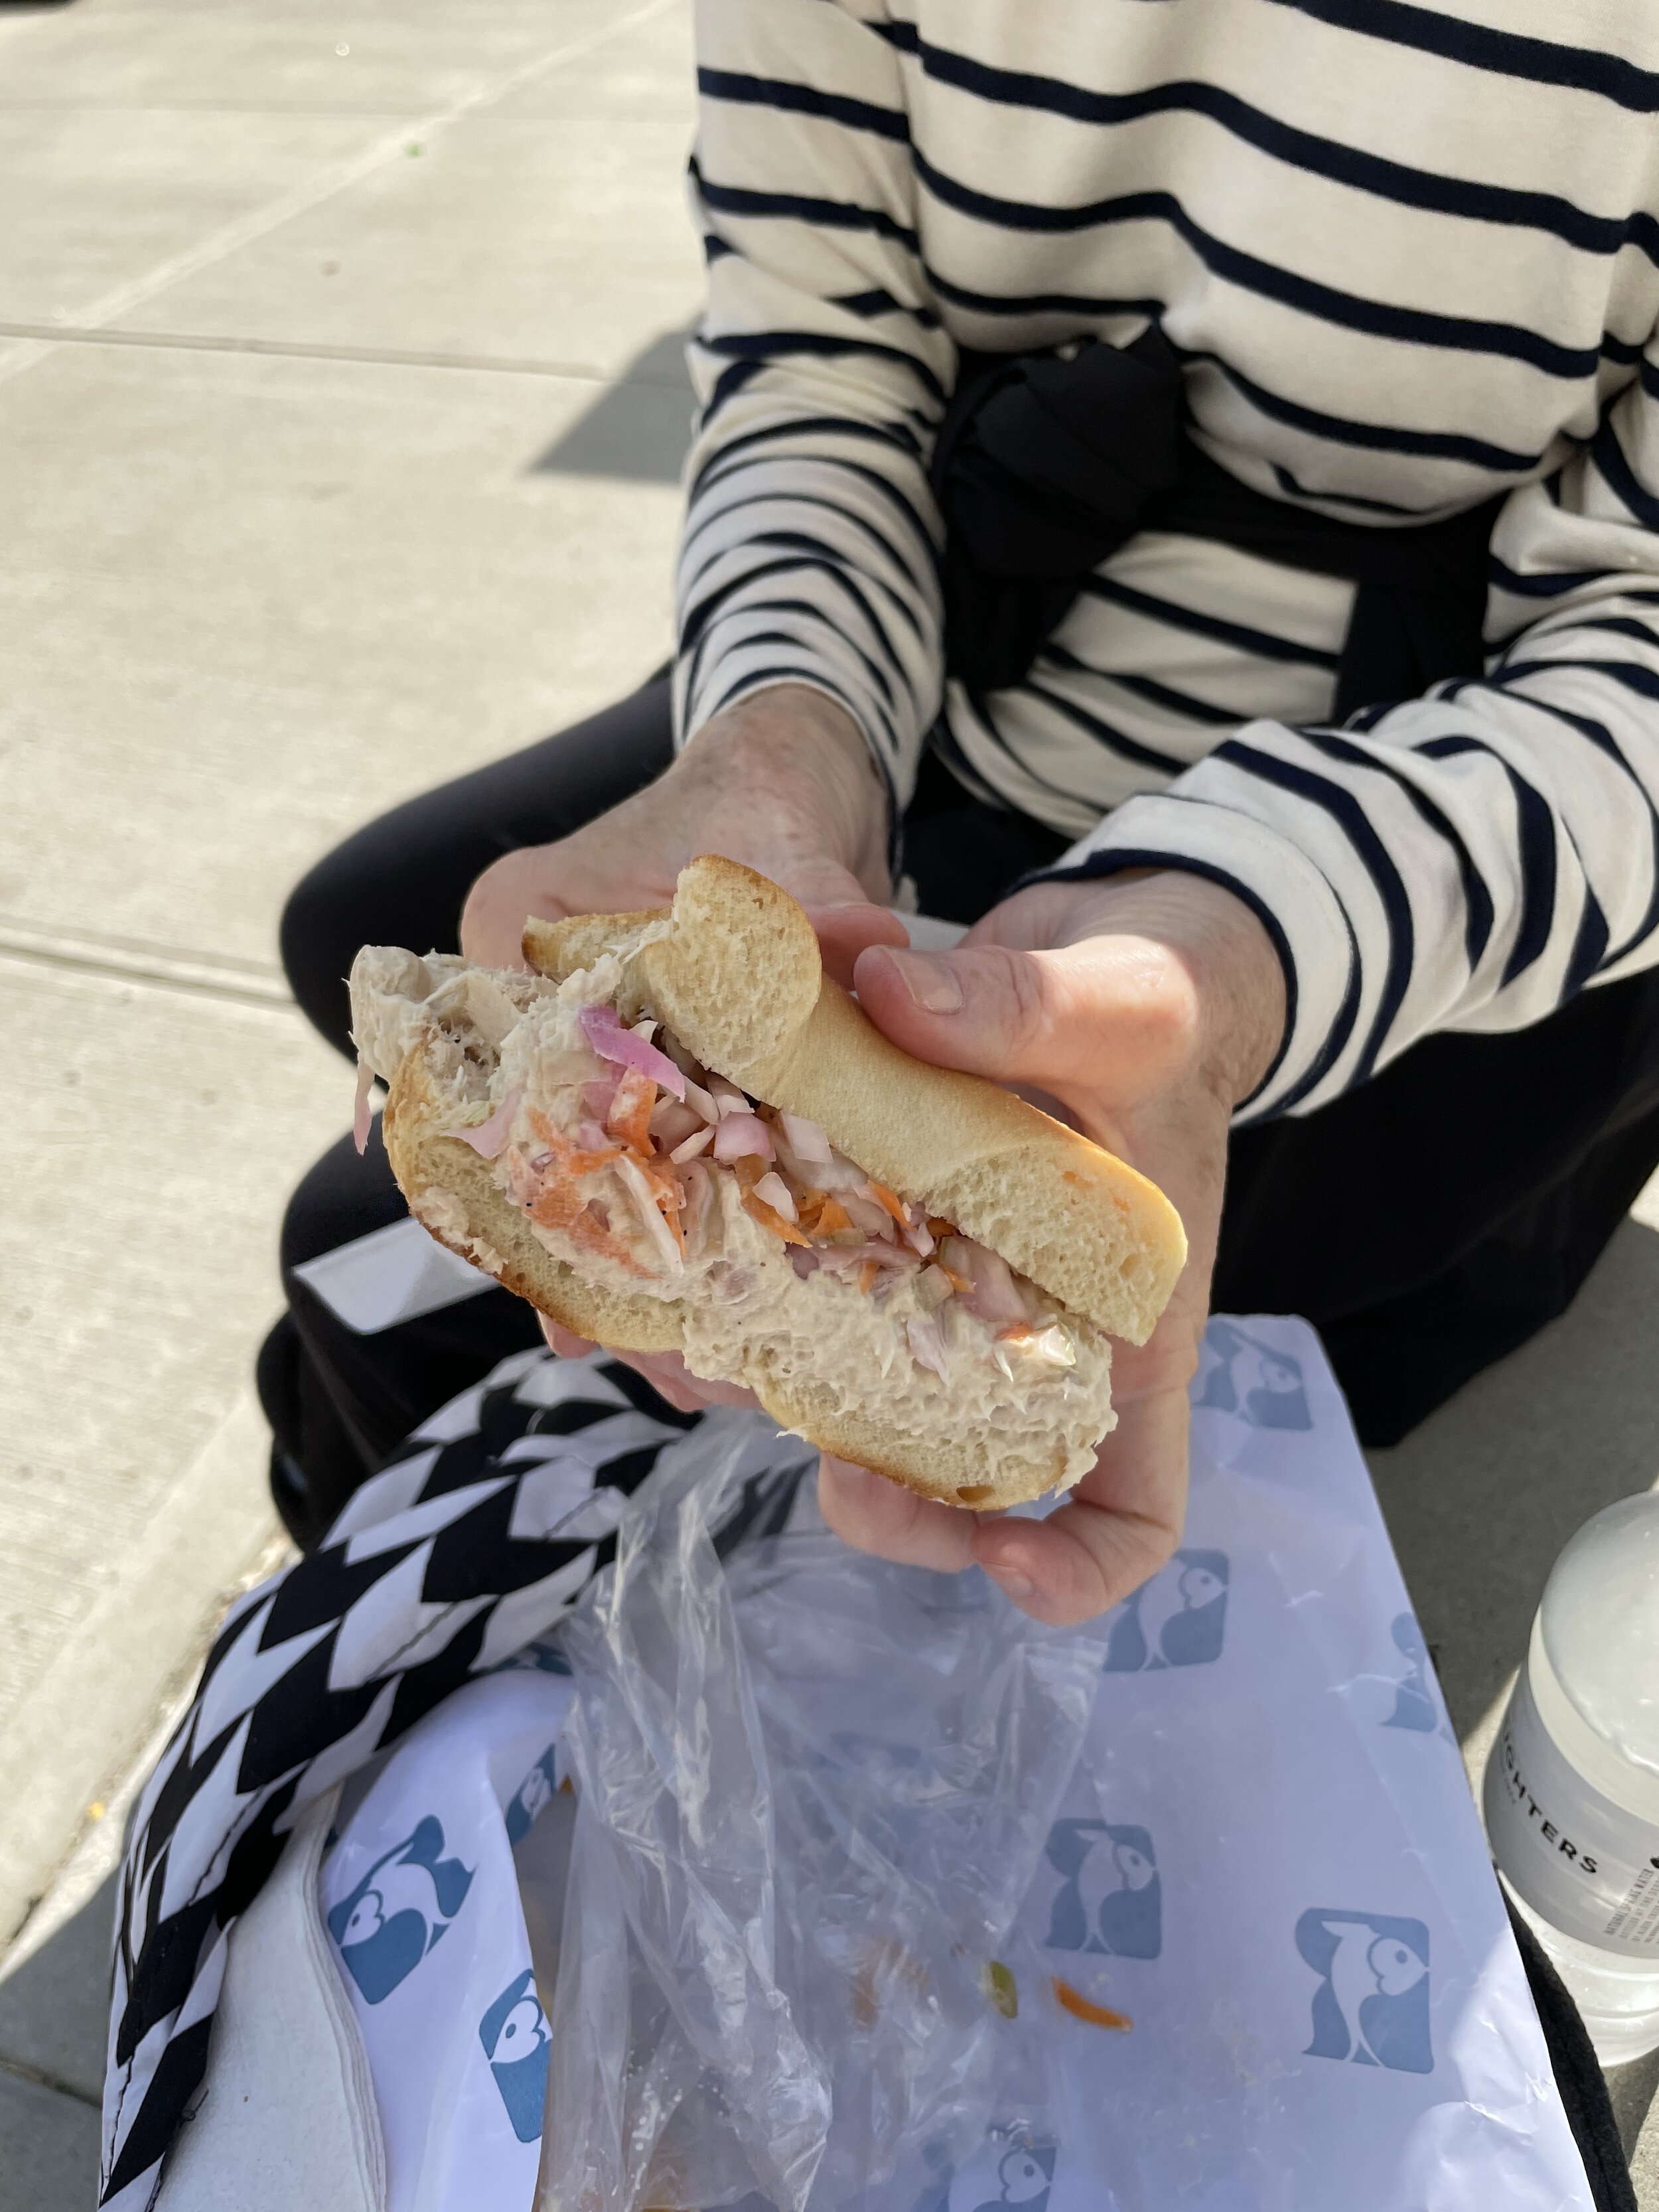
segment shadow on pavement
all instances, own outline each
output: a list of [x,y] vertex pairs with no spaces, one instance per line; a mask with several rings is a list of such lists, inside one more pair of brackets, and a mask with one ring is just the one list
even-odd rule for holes
[[1551,1565],[1570,1535],[1602,1505],[1652,1486],[1659,1474],[1659,1382],[1653,1352],[1653,1315],[1659,1310],[1659,1233],[1630,1219],[1622,1224],[1571,1310],[1521,1350],[1475,1380],[1398,1447],[1369,1455],[1383,1510],[1460,1740],[1474,1731],[1523,1657],[1530,1624]]
[[532,471],[669,483],[677,483],[690,440],[695,398],[684,360],[687,331],[674,330],[653,340],[553,446],[533,464]]
[[39,2212],[87,2212],[97,2196],[100,2098],[103,2076],[115,1879],[112,1875],[82,1909],[0,1981],[0,2201]]
[[[1533,1616],[1554,1559],[1574,1530],[1606,1504],[1651,1486],[1659,1476],[1659,1378],[1652,1351],[1653,1315],[1659,1310],[1659,1232],[1629,1219],[1620,1229],[1571,1309],[1525,1347],[1474,1382],[1397,1448],[1369,1455],[1388,1525],[1460,1741],[1477,1740],[1525,1650]],[[1636,2147],[1659,2084],[1659,2051],[1607,2072],[1614,2112],[1644,2205],[1651,2202],[1650,2141]]]

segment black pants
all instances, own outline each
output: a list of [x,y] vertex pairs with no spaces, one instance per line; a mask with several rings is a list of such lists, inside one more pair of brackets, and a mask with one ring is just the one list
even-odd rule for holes
[[[1564,1310],[1659,1158],[1659,973],[1585,993],[1541,1024],[1508,1036],[1434,1036],[1413,1048],[1370,1083],[1304,1119],[1287,1119],[1234,1137],[1214,1292],[1218,1310],[1298,1312],[1318,1326],[1365,1443],[1393,1443],[1464,1382]],[[562,836],[651,780],[670,758],[668,684],[661,678],[592,720],[397,809],[343,842],[299,884],[282,921],[283,957],[298,1001],[325,1037],[349,1053],[346,970],[364,941],[453,951],[463,898],[479,872],[507,850]],[[299,1540],[313,1542],[350,1491],[417,1422],[511,1351],[539,1340],[531,1310],[497,1290],[370,1335],[355,1335],[291,1270],[404,1214],[377,1134],[362,1162],[343,1138],[300,1185],[283,1225],[283,1260],[291,1309],[261,1353],[260,1390],[277,1440],[273,1474],[279,1505]],[[1039,824],[974,801],[930,756],[903,826],[903,859],[926,912],[966,922],[978,918],[1025,872],[1051,863],[1065,842]]]

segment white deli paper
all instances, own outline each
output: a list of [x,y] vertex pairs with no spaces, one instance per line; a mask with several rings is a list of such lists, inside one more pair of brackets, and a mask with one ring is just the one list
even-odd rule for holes
[[[978,2108],[965,2096],[856,2201],[863,2212],[1165,2212],[1172,2204],[1246,2212],[1460,2212],[1486,2204],[1541,2212],[1591,2206],[1449,1726],[1345,1409],[1312,1330],[1297,1321],[1214,1319],[1195,1386],[1191,1505],[1180,1552],[1152,1583],[1089,1632],[1093,1705],[1076,1768],[1035,1853],[1037,1871],[988,1980],[990,2059]],[[573,1689],[550,1649],[458,1694],[410,1734],[358,1797],[323,1869],[321,1904],[363,2029],[386,2140],[391,2212],[532,2212],[544,2115],[553,1992],[536,1990],[513,1851],[565,1774],[560,1740]],[[809,1577],[878,1571],[827,1549],[805,1486],[789,1534],[730,1562],[738,1629],[805,1682],[814,1668],[814,1610],[786,1603],[793,1544]],[[872,1650],[863,1680],[836,1655],[837,1737],[900,1772],[939,1747],[894,1743],[893,1652]],[[831,2154],[805,2201],[811,2212],[852,2207]]]
[[513,1853],[565,1778],[559,1747],[573,1690],[568,1674],[532,1668],[493,1675],[459,1689],[417,1725],[362,1789],[343,1797],[338,1834],[319,1871],[320,1905],[362,2034],[386,2142],[388,2212],[507,2212],[532,2205],[541,2146],[549,2042]]

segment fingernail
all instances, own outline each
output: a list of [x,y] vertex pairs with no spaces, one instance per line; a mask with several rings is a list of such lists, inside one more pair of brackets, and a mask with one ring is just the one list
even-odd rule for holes
[[987,1568],[987,1571],[1000,1588],[1015,1602],[1022,1602],[1032,1595],[1034,1586],[1028,1577],[1016,1571]]
[[890,949],[886,956],[894,964],[915,1005],[921,1010],[933,1014],[944,1015],[959,1012],[964,1001],[962,988],[954,970],[927,957]]

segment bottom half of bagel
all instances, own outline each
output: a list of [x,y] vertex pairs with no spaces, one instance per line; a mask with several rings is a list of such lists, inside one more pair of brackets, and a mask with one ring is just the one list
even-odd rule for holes
[[1112,1426],[1109,1345],[1091,1322],[1067,1317],[1076,1356],[1069,1368],[963,1353],[943,1376],[917,1367],[906,1346],[904,1320],[845,1278],[797,1277],[785,1249],[736,1205],[727,1207],[716,1259],[676,1285],[645,1290],[603,1284],[558,1251],[506,1194],[492,1165],[446,1130],[454,1108],[418,1052],[410,1054],[392,1079],[383,1122],[388,1158],[414,1215],[440,1243],[492,1275],[567,1330],[618,1352],[679,1352],[694,1375],[749,1388],[779,1425],[933,1500],[990,1511],[1071,1486],[1092,1465],[1096,1446]]

